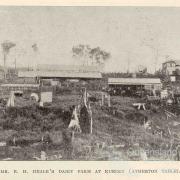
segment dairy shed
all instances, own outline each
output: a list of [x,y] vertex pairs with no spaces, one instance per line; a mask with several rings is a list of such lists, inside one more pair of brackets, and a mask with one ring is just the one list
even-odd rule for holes
[[108,86],[112,89],[117,90],[115,91],[124,90],[129,90],[133,91],[144,90],[161,90],[162,84],[160,79],[158,78],[108,78]]

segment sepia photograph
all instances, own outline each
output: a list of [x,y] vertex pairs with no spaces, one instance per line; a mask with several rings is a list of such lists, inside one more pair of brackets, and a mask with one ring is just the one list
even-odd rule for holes
[[180,7],[110,6],[0,6],[0,143],[0,161],[7,161],[180,161],[180,156],[180,40]]

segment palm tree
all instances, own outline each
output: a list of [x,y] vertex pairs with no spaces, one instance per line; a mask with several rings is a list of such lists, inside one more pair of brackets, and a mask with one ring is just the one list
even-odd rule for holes
[[12,42],[8,41],[3,41],[5,42],[1,43],[2,51],[3,49],[3,54],[4,68],[4,78],[6,81],[6,74],[7,72],[6,67],[7,55],[8,55],[11,48],[15,46],[16,46],[16,44]]

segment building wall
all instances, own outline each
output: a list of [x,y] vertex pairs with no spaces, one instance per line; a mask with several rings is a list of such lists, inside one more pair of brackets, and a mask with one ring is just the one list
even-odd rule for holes
[[168,75],[173,75],[176,69],[176,63],[172,61],[164,63],[163,64],[162,69],[165,74]]
[[146,90],[153,90],[153,89],[157,90],[161,90],[162,86],[161,84],[147,84],[144,86]]
[[139,84],[135,85],[125,84],[124,85],[122,84],[117,85],[119,84],[113,84],[115,85],[112,84],[108,86],[114,88],[115,88],[119,89],[117,88],[123,89],[129,87],[132,89],[137,90],[142,88],[146,90],[153,90],[153,89],[157,90],[161,90],[162,86],[161,84],[149,84],[137,85]]
[[1,71],[0,69],[0,79],[4,79],[4,71]]

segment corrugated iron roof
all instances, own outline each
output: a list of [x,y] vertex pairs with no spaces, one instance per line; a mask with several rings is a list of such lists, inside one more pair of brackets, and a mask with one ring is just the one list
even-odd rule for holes
[[102,67],[100,66],[84,66],[80,65],[82,66],[74,65],[64,65],[50,64],[52,65],[44,64],[38,64],[37,66],[37,70],[42,71],[69,71],[84,72],[84,71],[87,72],[97,72],[101,71]]
[[152,84],[161,84],[161,82],[159,78],[108,78],[108,84],[124,84],[133,85],[137,85]]
[[33,78],[37,77],[52,78],[84,78],[88,79],[89,77],[89,79],[102,78],[102,76],[100,72],[74,72],[58,71],[19,71],[18,73],[18,77],[28,77],[26,78],[30,77]]
[[169,60],[163,63],[163,64],[170,63],[175,63],[176,66],[180,66],[180,60],[176,60],[170,59],[172,60]]

